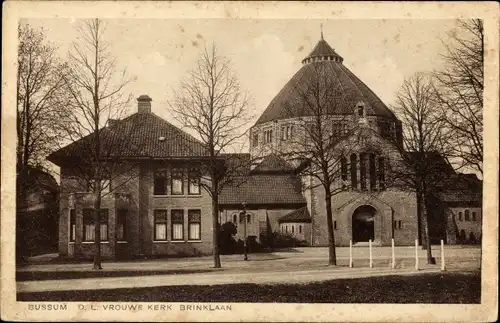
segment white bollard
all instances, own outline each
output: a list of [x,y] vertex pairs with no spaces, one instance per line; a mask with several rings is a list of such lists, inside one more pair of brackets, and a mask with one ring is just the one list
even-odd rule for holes
[[350,240],[349,245],[349,267],[352,268],[353,268],[353,264],[352,249],[352,240]]
[[369,267],[372,268],[373,268],[373,264],[372,251],[372,241],[370,238],[369,243]]
[[441,239],[441,270],[444,271],[445,271],[445,262],[444,245],[444,241],[445,240]]
[[394,239],[392,239],[392,261],[391,265],[392,269],[395,269],[395,246]]
[[419,271],[418,255],[418,239],[416,239],[415,242],[415,270]]

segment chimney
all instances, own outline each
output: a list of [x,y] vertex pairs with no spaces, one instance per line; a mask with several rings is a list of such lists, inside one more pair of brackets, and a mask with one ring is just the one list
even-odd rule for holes
[[137,98],[138,104],[138,113],[151,113],[151,103],[152,99],[147,95],[142,95]]

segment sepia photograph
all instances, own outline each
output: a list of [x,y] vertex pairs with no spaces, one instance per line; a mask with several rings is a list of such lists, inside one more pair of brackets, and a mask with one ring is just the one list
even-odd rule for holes
[[[9,114],[2,113],[2,125],[8,118],[10,133],[2,132],[2,201],[9,186],[8,203],[2,202],[2,285],[8,260],[12,287],[7,291],[23,316],[4,316],[5,298],[1,317],[30,319],[79,320],[91,317],[101,320],[153,319],[159,321],[211,320],[350,321],[349,314],[328,314],[328,307],[318,307],[319,315],[308,305],[452,305],[467,311],[467,319],[475,320],[467,306],[493,305],[480,316],[495,319],[497,302],[498,201],[498,116],[498,15],[477,16],[409,17],[348,16],[332,1],[328,14],[270,17],[274,5],[261,3],[265,17],[254,16],[226,3],[215,15],[208,4],[179,3],[193,11],[192,16],[131,14],[140,4],[128,3],[128,14],[120,13],[119,6],[111,6],[116,17],[81,4],[82,18],[67,7],[58,15],[22,15],[9,22],[11,64],[9,72]],[[438,319],[427,315],[421,308],[400,313],[398,321]],[[144,3],[149,12],[178,6]],[[266,314],[252,314],[250,304],[266,306]],[[380,312],[377,321],[394,320]],[[448,312],[448,320],[465,319]],[[356,316],[357,320],[370,320],[371,315]],[[301,310],[296,318],[286,309]],[[3,182],[9,165],[9,185]]]

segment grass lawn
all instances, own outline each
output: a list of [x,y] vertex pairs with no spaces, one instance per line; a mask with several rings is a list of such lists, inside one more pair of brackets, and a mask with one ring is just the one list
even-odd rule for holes
[[146,302],[150,301],[161,302],[260,302],[307,303],[480,303],[481,292],[481,281],[479,271],[470,273],[445,273],[421,274],[409,276],[392,276],[333,280],[322,282],[302,284],[273,284],[269,285],[251,284],[218,285],[206,286],[168,286],[144,288],[51,292],[17,293],[17,301],[139,301]]

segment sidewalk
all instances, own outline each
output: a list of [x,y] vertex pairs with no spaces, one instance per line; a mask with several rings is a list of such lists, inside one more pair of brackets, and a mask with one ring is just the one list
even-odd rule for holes
[[376,268],[358,268],[334,267],[309,270],[302,270],[283,272],[262,272],[258,274],[251,272],[243,272],[219,271],[208,273],[146,276],[110,278],[58,280],[17,282],[17,292],[36,292],[55,291],[88,290],[168,286],[193,285],[211,285],[245,283],[264,284],[282,284],[316,282],[344,278],[357,278],[394,275],[411,275],[422,273],[440,272],[438,267],[428,268],[417,271],[408,268],[404,269]]

